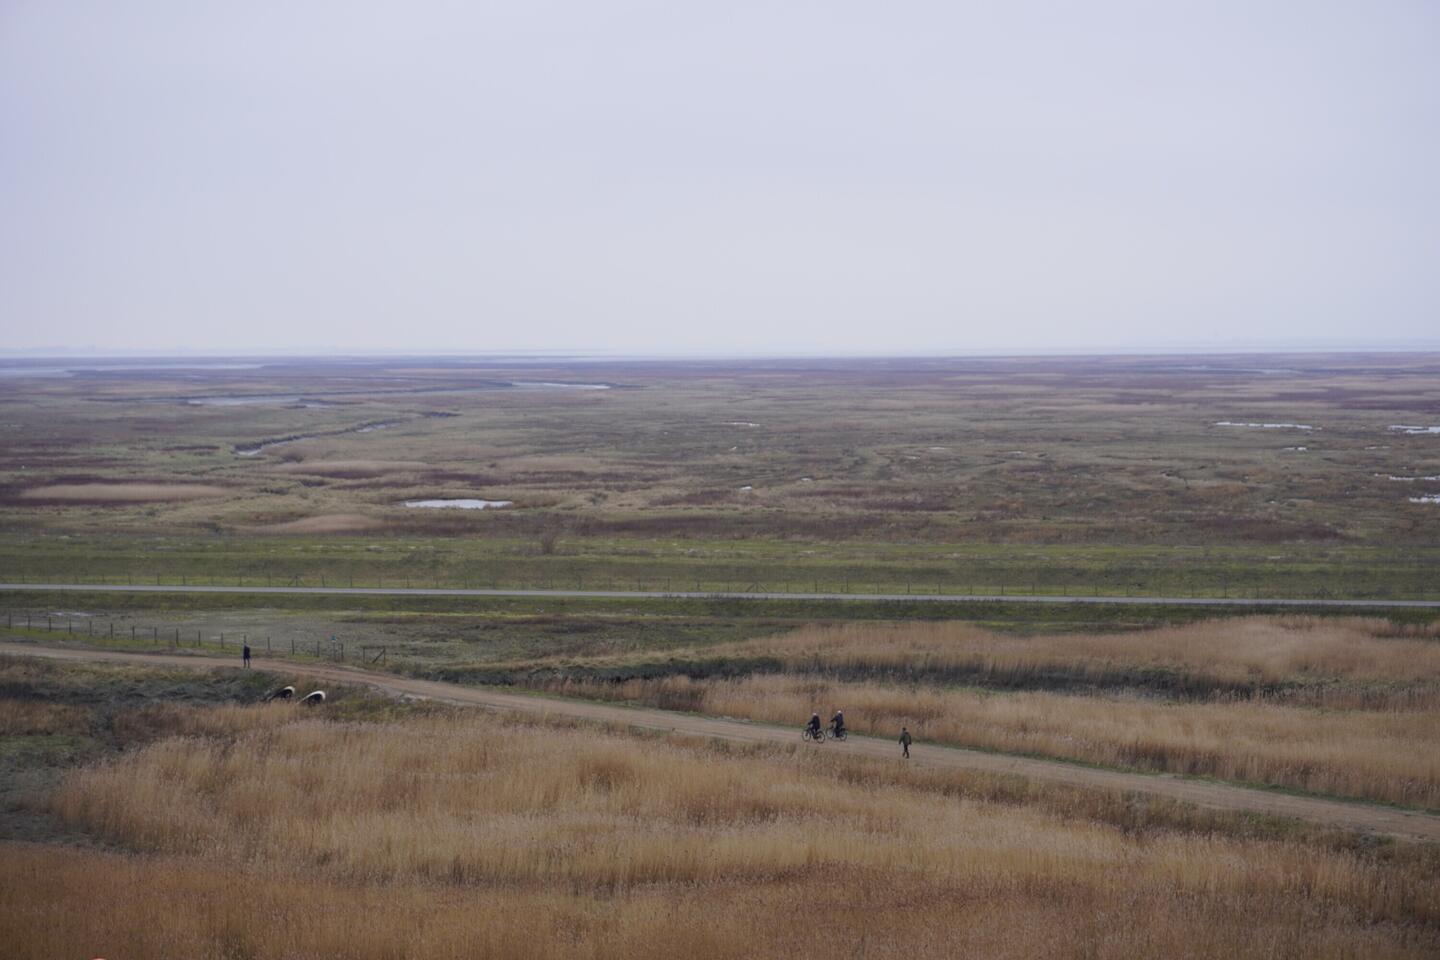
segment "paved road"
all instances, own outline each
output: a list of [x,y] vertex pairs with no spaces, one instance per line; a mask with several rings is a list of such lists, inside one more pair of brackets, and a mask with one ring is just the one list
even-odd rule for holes
[[1001,595],[817,593],[667,591],[504,589],[260,586],[67,584],[45,583],[0,583],[0,591],[241,594],[250,595],[283,594],[357,596],[599,598],[638,599],[711,599],[940,602],[949,603],[997,602],[1012,603],[1265,607],[1406,608],[1440,608],[1440,600],[1375,599],[1229,598],[1084,596],[1080,595]]
[[[1289,795],[1225,784],[1173,777],[1102,770],[1065,763],[917,743],[913,749],[913,765],[1017,775],[1044,782],[1153,795],[1188,802],[1207,809],[1231,812],[1250,811],[1302,819],[1332,827],[1391,836],[1411,841],[1440,842],[1440,816],[1380,806]],[[799,729],[683,713],[536,696],[373,672],[351,667],[255,659],[254,667],[292,679],[304,677],[322,681],[367,685],[392,694],[546,716],[606,722],[637,728],[750,743],[799,744]],[[236,659],[199,655],[154,654],[40,646],[35,644],[0,642],[0,655],[205,669],[237,667]],[[808,747],[900,763],[897,745],[890,741],[853,735],[847,742]]]

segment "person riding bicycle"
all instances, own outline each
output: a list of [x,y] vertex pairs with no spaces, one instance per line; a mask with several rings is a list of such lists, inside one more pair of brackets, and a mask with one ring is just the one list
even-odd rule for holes
[[837,710],[832,719],[832,728],[833,732],[837,738],[845,731],[845,724],[842,710]]
[[813,713],[808,725],[808,728],[813,736],[819,734],[821,729],[821,720],[818,712]]

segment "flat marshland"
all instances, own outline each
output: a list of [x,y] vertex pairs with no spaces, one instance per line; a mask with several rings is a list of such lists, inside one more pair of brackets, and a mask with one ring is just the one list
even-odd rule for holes
[[[92,368],[67,377],[0,377],[0,558],[0,574],[11,579],[529,586],[868,592],[969,592],[1414,598],[1435,595],[1440,513],[1425,497],[1439,492],[1440,435],[1395,428],[1434,423],[1440,406],[1440,361],[1434,354],[1317,356],[1016,358],[725,363],[376,361],[266,360],[244,370]],[[407,509],[405,502],[430,499],[504,499],[514,506],[492,511]]]
[[[1440,947],[1440,892],[1433,883],[1436,852],[1101,794],[1029,787],[1006,780],[847,760],[836,752],[736,747],[343,696],[320,712],[257,703],[256,680],[237,688],[230,672],[186,679],[189,704],[143,702],[181,679],[161,672],[4,662],[5,698],[48,701],[67,710],[3,709],[7,764],[35,766],[39,740],[64,736],[92,741],[89,758],[78,765],[51,759],[43,786],[10,803],[4,822],[30,817],[30,841],[0,844],[0,929],[13,956],[371,957],[762,957],[803,955],[1049,957],[1422,957]],[[104,847],[59,845],[57,837],[83,837]]]

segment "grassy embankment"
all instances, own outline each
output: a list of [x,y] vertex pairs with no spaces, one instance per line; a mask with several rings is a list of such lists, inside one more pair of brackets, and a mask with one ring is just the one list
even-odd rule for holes
[[[77,591],[60,594],[21,590],[0,596],[0,619],[11,637],[49,642],[77,642],[118,649],[236,652],[238,639],[247,635],[260,655],[289,655],[292,642],[300,655],[313,654],[316,642],[337,636],[351,658],[361,646],[387,648],[386,664],[412,673],[481,682],[513,683],[512,668],[491,672],[488,666],[545,657],[632,655],[769,636],[817,624],[886,621],[962,621],[1012,634],[1113,632],[1274,613],[1260,607],[1220,607],[936,602],[914,601],[503,597],[349,596],[167,593],[125,594]],[[1388,622],[1421,626],[1435,622],[1440,612],[1416,608],[1383,610]],[[1315,608],[1311,615],[1329,618],[1352,617],[1352,610]]]
[[29,537],[0,542],[0,581],[157,585],[430,587],[739,592],[1227,597],[1410,599],[1440,598],[1434,571],[1440,564],[1440,548],[1335,545],[1089,546],[1034,548],[989,544],[797,542],[758,537],[742,540],[559,537],[547,555],[536,539],[516,535],[510,519],[453,517],[450,536],[154,537],[75,534],[64,539]]

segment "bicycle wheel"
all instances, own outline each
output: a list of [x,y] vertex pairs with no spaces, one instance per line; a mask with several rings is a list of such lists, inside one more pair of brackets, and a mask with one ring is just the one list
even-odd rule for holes
[[843,729],[832,733],[831,738],[843,742],[848,738],[848,729]]

